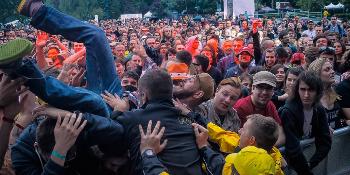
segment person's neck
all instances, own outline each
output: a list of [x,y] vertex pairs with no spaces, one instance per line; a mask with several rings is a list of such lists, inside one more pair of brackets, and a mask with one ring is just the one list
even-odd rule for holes
[[313,109],[312,105],[303,105],[303,110],[309,111]]
[[248,69],[248,67],[244,68],[240,65],[239,64],[239,68],[244,72],[246,72]]
[[217,115],[219,116],[223,116],[227,114],[229,112],[227,111],[221,111],[214,106],[214,109]]
[[331,91],[332,89],[332,84],[328,83],[325,83],[323,84],[324,90],[322,90],[326,93]]
[[256,110],[260,111],[261,110],[265,109],[266,105],[263,105],[263,106],[255,102],[254,98],[252,97],[254,96],[251,96],[251,100]]

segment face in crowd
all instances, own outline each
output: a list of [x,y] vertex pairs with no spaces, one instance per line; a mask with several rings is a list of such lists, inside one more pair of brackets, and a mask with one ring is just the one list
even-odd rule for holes
[[254,103],[257,107],[265,107],[266,105],[271,99],[274,91],[272,90],[274,89],[273,86],[267,84],[261,83],[262,84],[253,85],[252,90],[252,99]]
[[215,96],[213,100],[216,112],[222,115],[226,114],[232,106],[236,103],[239,98],[241,94],[241,88],[237,88],[228,84],[226,85],[219,86],[215,94]]

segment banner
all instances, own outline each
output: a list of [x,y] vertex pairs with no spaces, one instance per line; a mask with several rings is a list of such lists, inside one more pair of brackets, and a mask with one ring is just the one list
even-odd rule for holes
[[233,15],[233,0],[224,0],[224,19],[228,19],[232,17]]
[[255,5],[254,0],[224,0],[224,15],[225,19],[233,16],[237,16],[240,14],[245,14],[246,11],[248,15],[254,15],[255,9]]

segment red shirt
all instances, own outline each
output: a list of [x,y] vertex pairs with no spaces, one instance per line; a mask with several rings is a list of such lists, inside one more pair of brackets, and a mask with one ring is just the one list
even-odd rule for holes
[[247,97],[240,99],[235,103],[234,108],[236,110],[241,121],[241,127],[243,127],[243,125],[247,120],[247,116],[251,115],[252,114],[260,114],[264,116],[273,118],[275,121],[281,125],[281,121],[279,117],[278,113],[275,106],[271,100],[268,102],[264,110],[257,110],[253,103],[252,102],[251,96],[247,96]]

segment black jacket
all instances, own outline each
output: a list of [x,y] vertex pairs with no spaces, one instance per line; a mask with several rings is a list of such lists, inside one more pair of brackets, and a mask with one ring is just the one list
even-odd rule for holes
[[192,120],[185,116],[182,116],[180,111],[175,108],[171,100],[165,100],[161,101],[155,101],[149,102],[141,109],[135,110],[131,112],[126,112],[116,120],[124,126],[123,144],[126,144],[130,151],[132,166],[135,175],[139,175],[142,174],[142,167],[140,151],[140,137],[138,125],[141,124],[145,130],[150,119],[153,120],[153,127],[157,121],[161,121],[161,127],[165,126],[165,131],[162,140],[167,139],[168,141],[167,145],[163,151],[157,155],[163,165],[166,166],[170,174],[175,175],[194,175],[192,174],[200,175],[202,174],[200,162],[200,155],[196,145],[194,132],[191,125]]
[[314,154],[308,162],[302,152],[303,151],[300,145],[304,132],[303,131],[304,117],[302,104],[295,102],[288,102],[278,111],[282,121],[282,125],[285,133],[286,139],[286,144],[285,144],[287,159],[290,165],[295,169],[298,174],[312,174],[311,169],[318,165],[327,155],[331,148],[331,139],[327,119],[325,111],[323,107],[319,105],[316,105],[313,110],[313,115],[311,123],[312,127],[311,134],[315,139],[316,150]]
[[110,119],[90,114],[84,114],[83,119],[88,121],[86,126],[77,139],[75,144],[77,147],[76,158],[68,163],[70,167],[62,167],[54,162],[50,158],[46,163],[44,160],[39,154],[37,148],[35,148],[34,144],[36,140],[36,129],[41,120],[35,121],[27,127],[16,141],[16,142],[11,149],[11,158],[13,167],[17,175],[60,175],[64,174],[68,175],[73,174],[80,174],[84,175],[91,174],[101,174],[100,169],[101,162],[97,158],[92,152],[90,148],[95,145],[101,146],[100,149],[106,151],[105,153],[116,153],[114,152],[107,152],[114,149],[115,151],[118,142],[121,138],[123,131],[122,126]]

